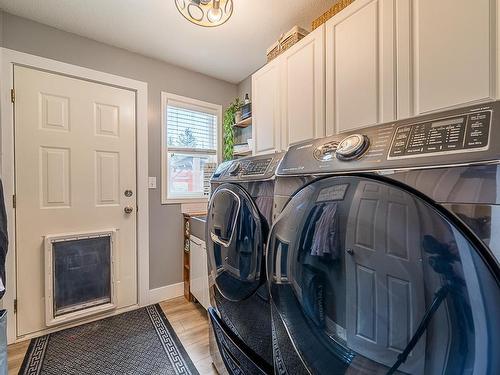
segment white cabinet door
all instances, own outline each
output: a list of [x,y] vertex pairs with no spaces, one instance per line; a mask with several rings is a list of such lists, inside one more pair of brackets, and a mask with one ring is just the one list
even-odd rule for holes
[[495,0],[408,0],[397,0],[398,60],[398,107],[399,117],[406,117],[487,100],[495,98],[495,67],[497,43],[497,27],[498,17],[494,10],[496,6]]
[[208,276],[207,257],[205,243],[196,237],[192,236],[190,238],[190,289],[191,293],[202,306],[207,309],[209,305],[208,286]]
[[291,144],[325,136],[325,110],[324,33],[324,25],[315,30],[281,56],[282,64],[282,122],[282,128],[281,141],[282,149],[286,149]]
[[357,0],[326,23],[326,126],[328,135],[337,132],[341,132],[368,126],[381,122],[389,121],[395,119],[395,78],[394,19],[394,0]]
[[253,154],[265,154],[280,151],[281,116],[280,105],[280,59],[278,58],[265,66],[252,76],[252,84],[253,106],[252,115],[253,124],[252,129],[254,144]]

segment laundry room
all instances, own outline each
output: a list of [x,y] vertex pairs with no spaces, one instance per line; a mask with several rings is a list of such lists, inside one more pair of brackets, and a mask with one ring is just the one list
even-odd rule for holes
[[0,0],[0,375],[114,375],[118,374],[171,375],[496,375],[500,373],[500,39],[500,0]]

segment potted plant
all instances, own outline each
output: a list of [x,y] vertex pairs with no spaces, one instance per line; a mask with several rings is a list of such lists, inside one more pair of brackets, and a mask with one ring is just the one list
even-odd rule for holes
[[233,159],[234,141],[234,126],[236,114],[241,108],[241,102],[239,98],[236,98],[228,107],[224,112],[223,129],[223,138],[224,142],[223,151],[223,157],[225,161]]

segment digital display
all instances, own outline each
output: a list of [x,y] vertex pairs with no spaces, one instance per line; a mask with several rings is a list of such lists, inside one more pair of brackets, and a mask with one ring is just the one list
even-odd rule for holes
[[435,128],[436,127],[450,126],[451,125],[463,124],[464,120],[464,117],[459,117],[461,118],[457,118],[435,122],[432,123],[431,127]]

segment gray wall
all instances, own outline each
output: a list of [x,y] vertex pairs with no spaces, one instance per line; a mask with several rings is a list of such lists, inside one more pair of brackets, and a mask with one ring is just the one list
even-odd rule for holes
[[[238,94],[236,85],[219,80],[131,52],[104,44],[6,13],[0,13],[0,37],[3,47],[101,71],[142,81],[148,82],[149,140],[149,176],[156,176],[159,188],[161,177],[160,171],[161,111],[160,92],[165,91],[227,106]],[[150,290],[182,281],[182,218],[180,205],[161,205],[161,193],[160,188],[150,191]]]
[[246,93],[248,93],[250,97],[251,100],[252,98],[252,78],[253,77],[249,76],[238,84],[237,91],[238,89],[238,96],[243,100],[245,96]]

